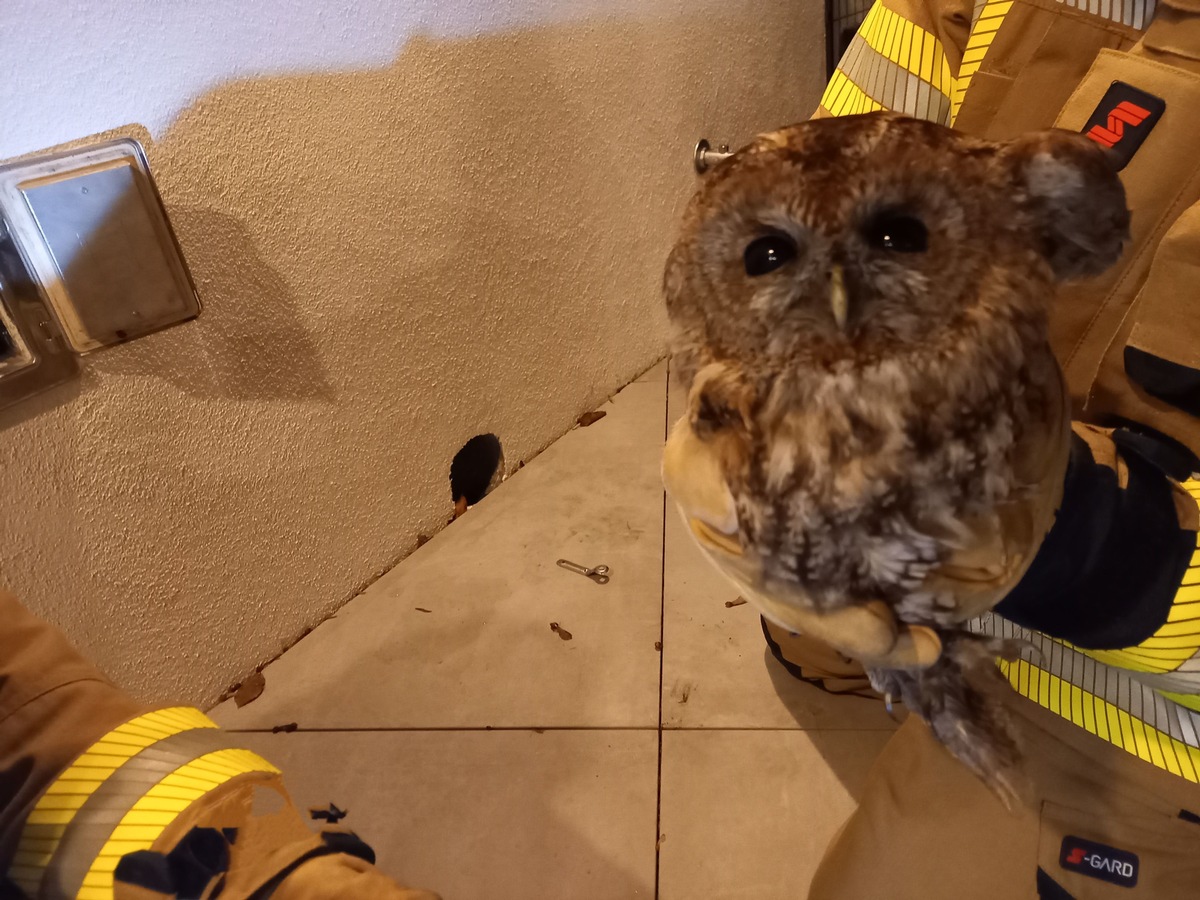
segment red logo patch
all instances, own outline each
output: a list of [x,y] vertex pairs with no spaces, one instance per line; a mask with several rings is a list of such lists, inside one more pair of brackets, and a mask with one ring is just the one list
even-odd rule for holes
[[1104,145],[1111,148],[1123,139],[1125,132],[1125,125],[1139,126],[1150,115],[1150,111],[1143,108],[1129,101],[1123,101],[1107,115],[1107,126],[1095,125],[1087,132],[1087,136]]
[[1082,129],[1087,137],[1110,150],[1110,154],[1119,169],[1127,165],[1149,135],[1166,108],[1165,101],[1121,81],[1114,81]]

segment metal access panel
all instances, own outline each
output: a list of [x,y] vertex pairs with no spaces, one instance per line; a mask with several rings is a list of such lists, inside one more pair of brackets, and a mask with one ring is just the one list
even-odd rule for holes
[[[20,372],[26,385],[38,380],[27,371],[46,366],[48,358],[66,351],[79,354],[140,337],[198,316],[201,304],[139,142],[123,139],[0,165],[0,253],[8,253],[0,272],[0,406],[22,392],[12,380]],[[61,375],[65,368],[51,366]]]

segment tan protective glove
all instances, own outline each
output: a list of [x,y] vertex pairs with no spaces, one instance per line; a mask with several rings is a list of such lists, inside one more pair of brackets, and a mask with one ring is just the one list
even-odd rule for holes
[[811,636],[872,668],[928,668],[941,654],[941,641],[930,627],[899,624],[886,604],[877,601],[824,612],[815,611],[802,591],[777,584],[765,590],[758,568],[747,559],[739,540],[734,500],[726,484],[713,446],[700,440],[693,432],[686,416],[675,425],[664,449],[662,472],[665,487],[677,505],[692,536],[708,558],[767,619],[791,631]]

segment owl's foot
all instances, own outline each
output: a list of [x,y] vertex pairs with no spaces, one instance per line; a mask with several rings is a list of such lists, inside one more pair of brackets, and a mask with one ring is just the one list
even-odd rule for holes
[[944,653],[932,667],[918,670],[890,669],[868,669],[873,688],[881,693],[902,700],[906,707],[927,723],[938,740],[992,790],[1011,811],[1019,798],[1021,784],[1017,767],[1021,758],[1001,696],[1010,688],[995,663],[996,658],[1014,656],[1017,648],[1004,641],[961,632],[943,635]]

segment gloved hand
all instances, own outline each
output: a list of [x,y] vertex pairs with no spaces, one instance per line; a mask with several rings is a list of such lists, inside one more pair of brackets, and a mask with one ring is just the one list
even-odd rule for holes
[[780,585],[767,594],[756,586],[759,582],[753,565],[747,563],[737,536],[737,520],[733,498],[721,475],[714,445],[701,441],[692,431],[686,416],[675,425],[664,450],[662,473],[665,487],[677,505],[692,537],[710,560],[767,619],[791,631],[813,636],[849,657],[879,668],[925,668],[934,664],[941,652],[941,641],[931,628],[899,623],[888,606],[878,601],[821,613],[806,607],[803,597],[788,597]]
[[365,898],[377,900],[440,900],[439,894],[402,887],[374,867],[374,851],[351,832],[332,829],[279,846],[259,847],[239,854],[237,829],[194,828],[166,854],[146,850],[128,854],[119,861],[114,875],[116,900],[187,900],[214,897],[245,898],[252,900],[321,900],[328,898]]
[[[777,579],[765,582],[762,562],[742,548],[735,501],[723,473],[734,470],[745,454],[737,443],[748,427],[749,411],[741,408],[740,386],[723,364],[709,364],[692,378],[687,412],[675,426],[664,449],[663,476],[665,486],[679,508],[691,534],[706,555],[770,623],[816,639],[871,669],[927,669],[942,657],[943,641],[933,626],[900,622],[890,605],[880,601],[859,602],[820,611],[801,584]],[[1052,523],[1060,502],[1070,443],[1069,420],[1064,409],[1061,415],[1047,415],[1046,440],[1030,441],[1014,467],[1014,475],[1025,489],[987,513],[959,520],[955,551],[924,576],[923,584],[931,595],[953,598],[954,603],[940,608],[935,626],[955,628],[995,607],[1025,574]],[[715,396],[728,416],[742,416],[743,427],[722,427],[698,434],[710,417]]]

